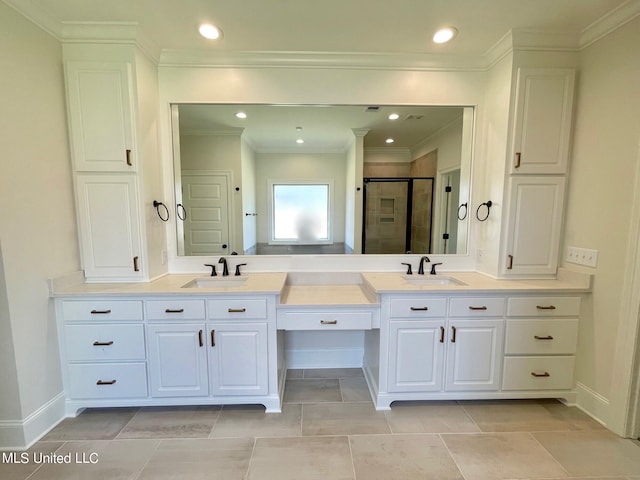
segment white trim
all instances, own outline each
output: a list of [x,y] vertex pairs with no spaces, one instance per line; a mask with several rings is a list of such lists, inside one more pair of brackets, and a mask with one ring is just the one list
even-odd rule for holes
[[608,416],[611,407],[609,399],[599,394],[585,385],[577,381],[576,388],[577,397],[576,400],[576,406],[581,410],[603,425],[608,426],[607,422],[605,420]]
[[26,450],[34,444],[60,422],[65,417],[65,392],[61,392],[47,402],[23,420],[7,421],[0,421],[0,450]]
[[631,203],[630,226],[630,232],[627,240],[626,257],[627,268],[624,273],[621,296],[622,300],[620,309],[619,324],[611,381],[612,408],[609,427],[615,432],[623,436],[630,436],[634,427],[634,418],[640,409],[640,402],[637,395],[637,379],[640,374],[640,343],[638,339],[640,331],[640,140],[636,160],[635,179],[633,191],[634,197]]
[[640,15],[640,3],[636,0],[629,0],[610,11],[587,27],[581,32],[580,41],[580,48],[583,49],[589,46]]

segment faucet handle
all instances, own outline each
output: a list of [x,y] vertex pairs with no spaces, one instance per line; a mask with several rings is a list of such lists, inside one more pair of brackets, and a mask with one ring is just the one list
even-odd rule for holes
[[246,263],[240,263],[242,264],[237,264],[235,267],[235,276],[239,276],[241,275],[240,268],[242,266],[246,266]]
[[209,276],[217,276],[216,267],[214,264],[203,264],[206,266],[211,268],[211,275]]
[[402,265],[406,265],[407,267],[406,275],[411,275],[413,274],[412,269],[412,267],[410,263],[404,263],[403,261]]
[[431,265],[431,269],[430,273],[431,275],[435,275],[437,274],[436,270],[436,266],[441,265],[443,264],[441,263],[432,263]]

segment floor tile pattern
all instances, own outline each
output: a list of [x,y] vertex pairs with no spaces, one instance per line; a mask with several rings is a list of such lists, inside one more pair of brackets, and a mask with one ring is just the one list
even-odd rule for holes
[[361,369],[289,370],[282,414],[266,414],[262,405],[91,409],[72,419],[65,419],[27,452],[3,452],[0,473],[1,480],[115,479],[314,480],[407,480],[419,479],[466,480],[640,480],[640,442],[618,437],[576,408],[567,407],[554,400],[396,402],[389,411],[379,412],[374,409]]

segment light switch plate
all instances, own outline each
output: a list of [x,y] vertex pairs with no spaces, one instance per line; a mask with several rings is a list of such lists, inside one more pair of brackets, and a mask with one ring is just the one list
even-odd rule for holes
[[598,256],[598,250],[582,248],[570,246],[567,248],[566,261],[569,262],[594,268],[597,266]]

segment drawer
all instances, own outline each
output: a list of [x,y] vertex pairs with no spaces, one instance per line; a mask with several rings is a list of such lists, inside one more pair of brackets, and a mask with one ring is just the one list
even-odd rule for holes
[[507,308],[507,316],[525,316],[538,317],[561,316],[578,316],[580,312],[580,297],[539,296],[541,297],[517,297],[509,298]]
[[568,390],[573,388],[573,382],[575,357],[571,356],[555,357],[538,356],[540,357],[505,357],[503,373],[503,390]]
[[447,299],[442,298],[415,297],[417,298],[394,298],[390,299],[390,318],[415,318],[444,317],[446,314]]
[[253,319],[260,318],[262,319],[267,317],[267,303],[265,298],[245,298],[239,297],[235,298],[214,299],[208,300],[208,313],[209,319],[217,320],[222,319]]
[[187,319],[192,320],[196,319],[201,320],[205,320],[205,305],[204,300],[170,299],[172,300],[150,300],[145,302],[146,315],[148,320],[172,320]]
[[505,303],[505,299],[501,297],[464,297],[462,298],[451,298],[450,303],[450,309],[449,316],[456,317],[501,317],[504,315]]
[[127,321],[128,320],[143,320],[142,302],[136,300],[128,301],[116,300],[112,301],[96,300],[97,301],[89,300],[78,301],[72,300],[62,301],[62,313],[65,321],[92,321],[115,320]]
[[65,326],[67,360],[72,361],[127,360],[145,360],[145,353],[144,329],[142,324],[122,324],[100,325],[73,324]]
[[576,352],[578,333],[578,319],[525,319],[521,320],[509,319],[507,321],[505,347],[505,355],[526,354],[548,355],[559,354],[572,354]]
[[126,398],[139,398],[148,396],[146,369],[145,363],[105,363],[101,364],[73,364],[68,366],[69,380],[69,396],[74,399],[103,399]]
[[373,316],[372,312],[318,312],[282,311],[278,311],[277,326],[278,329],[291,330],[368,330],[372,329],[372,321]]

